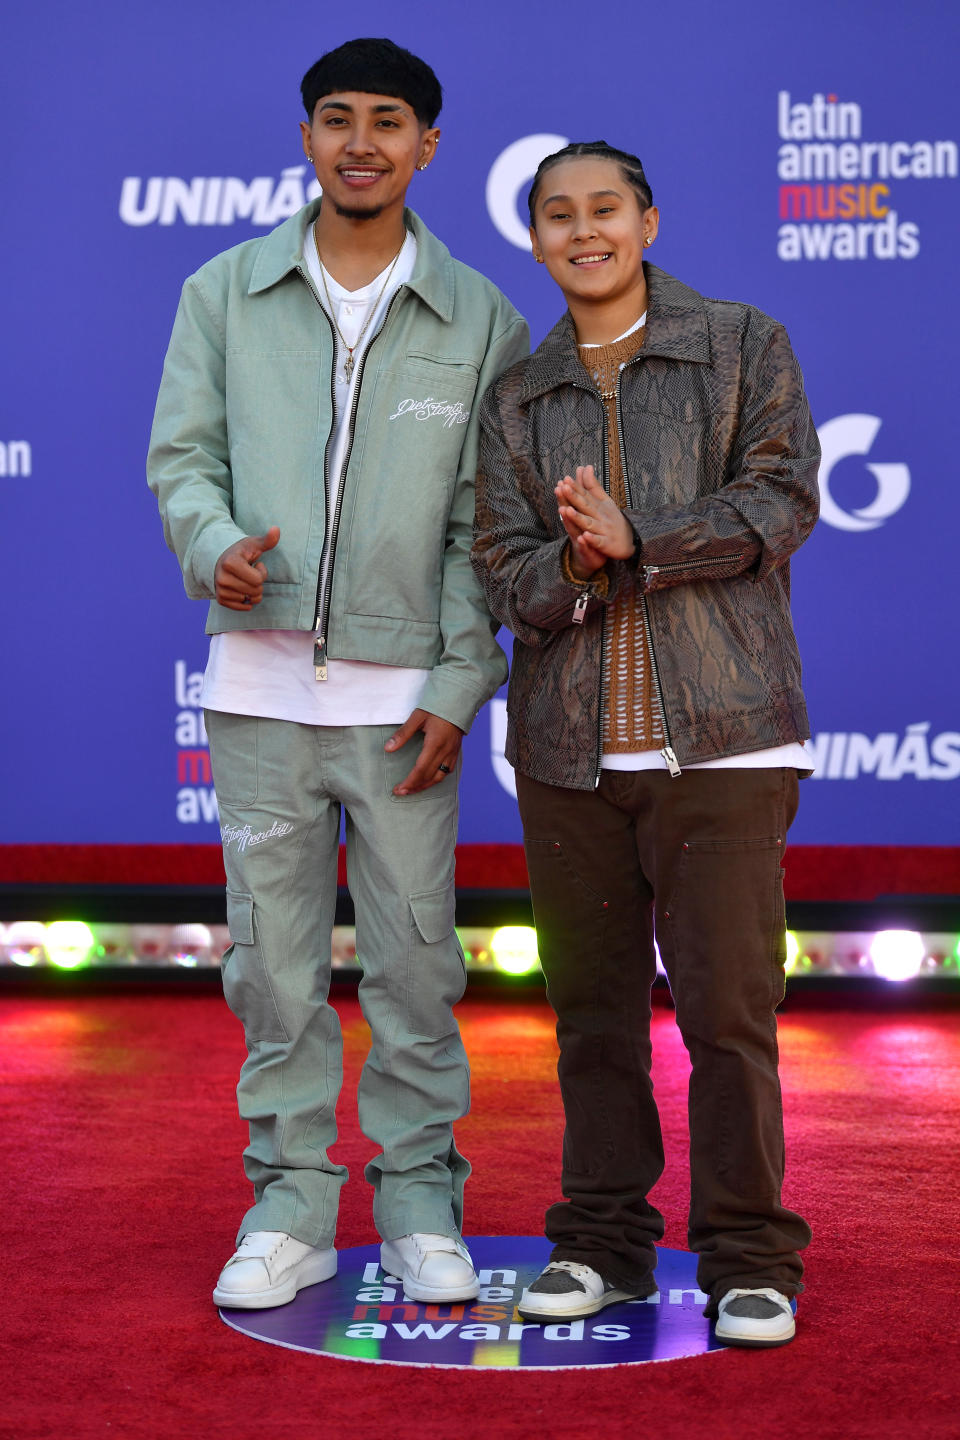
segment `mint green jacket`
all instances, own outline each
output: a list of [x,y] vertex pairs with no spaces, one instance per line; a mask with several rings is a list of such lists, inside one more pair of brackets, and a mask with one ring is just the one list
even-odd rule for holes
[[[191,598],[210,598],[207,633],[244,629],[313,630],[323,604],[327,656],[431,669],[421,706],[465,729],[506,676],[506,662],[470,559],[480,399],[490,383],[529,350],[527,324],[487,279],[454,259],[412,211],[404,215],[419,244],[414,274],[396,295],[362,359],[339,514],[328,517],[325,465],[333,421],[334,334],[302,261],[304,240],[320,207],[319,199],[266,235],[219,254],[185,282],[164,367],[148,457],[148,477]],[[263,534],[273,524],[281,529],[279,545],[263,557],[268,571],[261,603],[248,613],[225,609],[215,601],[214,571],[219,556],[242,536]],[[317,594],[325,546],[333,551],[328,597]]]

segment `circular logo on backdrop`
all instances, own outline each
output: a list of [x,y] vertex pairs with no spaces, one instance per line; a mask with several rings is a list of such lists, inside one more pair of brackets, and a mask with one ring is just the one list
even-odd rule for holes
[[880,418],[872,415],[855,413],[838,416],[818,427],[822,456],[819,477],[821,500],[821,518],[832,526],[849,531],[865,531],[875,529],[899,510],[908,499],[911,480],[909,468],[903,463],[870,463],[866,466],[876,482],[877,494],[868,505],[849,511],[840,506],[830,490],[831,474],[836,464],[849,457],[867,455],[881,426]]
[[518,206],[520,193],[533,177],[541,161],[548,155],[564,147],[569,143],[567,137],[548,133],[528,135],[512,143],[498,156],[489,173],[486,188],[486,204],[491,220],[501,235],[512,244],[524,250],[530,250],[529,223],[526,216],[521,217]]
[[339,1251],[339,1273],[331,1280],[305,1288],[290,1304],[269,1310],[220,1310],[225,1323],[254,1339],[307,1352],[368,1362],[474,1368],[567,1368],[635,1364],[697,1355],[722,1348],[702,1310],[708,1299],[696,1285],[696,1255],[658,1248],[657,1293],[644,1300],[618,1303],[582,1320],[535,1323],[523,1320],[515,1307],[522,1292],[549,1260],[550,1244],[543,1237],[482,1237],[468,1241],[482,1287],[475,1301],[446,1305],[422,1304],[405,1298],[400,1280],[381,1270],[378,1245]]

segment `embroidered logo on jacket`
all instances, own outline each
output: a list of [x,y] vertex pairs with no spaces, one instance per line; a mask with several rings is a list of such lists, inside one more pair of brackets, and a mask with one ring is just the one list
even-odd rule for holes
[[462,403],[437,400],[431,396],[421,400],[410,398],[400,401],[395,412],[387,418],[392,421],[406,415],[412,415],[416,421],[425,421],[438,418],[446,429],[466,423],[470,416],[470,410],[465,408]]

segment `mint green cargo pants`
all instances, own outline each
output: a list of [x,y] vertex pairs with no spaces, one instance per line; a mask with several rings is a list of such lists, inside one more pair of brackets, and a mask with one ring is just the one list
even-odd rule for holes
[[457,774],[424,792],[398,799],[391,790],[412,768],[422,742],[419,734],[393,755],[382,748],[397,726],[323,727],[209,711],[206,718],[222,833],[231,946],[223,958],[223,984],[227,1003],[243,1024],[248,1053],[238,1084],[239,1109],[250,1130],[243,1161],[256,1198],[239,1231],[279,1230],[315,1247],[334,1243],[339,1193],[348,1171],[329,1157],[337,1134],[335,1110],[342,1080],[342,1039],[337,1015],[328,1002],[341,806],[345,812],[348,883],[355,903],[360,1005],[371,1032],[371,1046],[357,1089],[362,1131],[381,1149],[365,1169],[374,1190],[374,1222],[383,1240],[418,1231],[460,1235],[464,1183],[470,1167],[454,1147],[452,1125],[469,1107],[469,1068],[452,1007],[465,990],[464,958],[454,928],[454,848],[458,815]]

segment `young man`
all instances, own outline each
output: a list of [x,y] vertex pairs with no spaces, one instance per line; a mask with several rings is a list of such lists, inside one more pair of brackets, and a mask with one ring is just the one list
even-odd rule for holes
[[441,1302],[472,1298],[479,1285],[460,1232],[466,1163],[455,1148],[451,1127],[468,1106],[468,1068],[452,1008],[465,987],[463,959],[454,929],[454,855],[460,744],[477,712],[502,681],[506,669],[469,557],[477,442],[475,399],[529,347],[525,323],[490,282],[457,262],[404,204],[409,182],[436,158],[441,88],[427,64],[388,41],[362,38],[324,55],[303,77],[303,147],[324,195],[272,232],[212,259],[185,284],[163,375],[147,467],[169,542],[181,562],[188,595],[210,599],[204,700],[221,821],[232,945],[222,964],[226,999],[243,1024],[248,1050],[237,1093],[251,1133],[244,1163],[256,1197],[213,1295],[218,1305],[257,1308],[286,1304],[301,1287],[334,1275],[337,1198],[347,1172],[330,1158],[342,1068],[338,1018],[327,1002],[341,807],[345,810],[348,879],[355,903],[361,1003],[373,1040],[358,1088],[360,1123],[382,1150],[367,1166],[384,1267],[401,1278],[410,1298]]
[[596,141],[572,145],[542,161],[529,195],[532,245],[569,307],[534,355],[501,378],[483,402],[475,562],[493,612],[515,632],[506,756],[514,764],[539,945],[560,1044],[559,1076],[566,1116],[561,1201],[547,1212],[552,1261],[520,1298],[524,1318],[565,1321],[652,1292],[662,1218],[647,1198],[665,1163],[650,1075],[650,989],[656,973],[655,932],[690,1059],[691,1204],[688,1235],[718,1337],[731,1345],[779,1345],[791,1340],[809,1228],[781,1199],[784,1147],[774,1011],[782,996],[785,935],[781,863],[809,733],[789,604],[789,561],[816,521],[819,448],[795,358],[781,326],[750,306],[706,299],[643,259],[658,235],[658,213],[638,157]]

